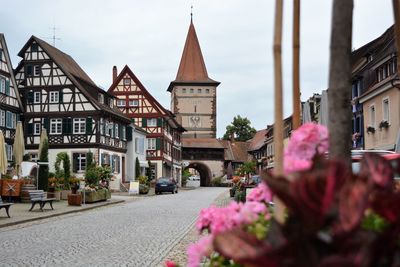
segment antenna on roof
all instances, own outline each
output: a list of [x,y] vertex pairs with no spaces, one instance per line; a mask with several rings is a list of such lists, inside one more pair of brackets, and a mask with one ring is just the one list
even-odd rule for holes
[[191,14],[190,12],[191,18],[191,24],[193,21],[193,3],[191,6]]
[[57,38],[56,35],[56,29],[59,29],[55,27],[55,25],[51,28],[49,28],[53,30],[53,37],[52,35],[53,45],[55,48],[56,44],[56,40],[61,40],[61,38]]

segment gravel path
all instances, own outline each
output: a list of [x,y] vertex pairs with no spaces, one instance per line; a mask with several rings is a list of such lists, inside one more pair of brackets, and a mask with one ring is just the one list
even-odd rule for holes
[[200,188],[195,190],[181,191],[177,195],[165,194],[108,208],[103,208],[75,215],[58,217],[22,227],[8,227],[0,229],[0,266],[157,266],[171,249],[177,245],[188,232],[192,233],[192,226],[201,208],[208,207],[219,196],[228,189],[224,188]]

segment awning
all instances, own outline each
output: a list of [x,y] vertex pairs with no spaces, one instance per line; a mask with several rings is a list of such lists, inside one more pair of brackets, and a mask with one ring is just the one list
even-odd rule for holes
[[147,161],[139,161],[140,168],[141,167],[148,168],[149,166]]

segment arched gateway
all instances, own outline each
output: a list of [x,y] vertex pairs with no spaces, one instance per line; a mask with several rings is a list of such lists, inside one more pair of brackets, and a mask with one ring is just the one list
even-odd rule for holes
[[199,173],[200,177],[200,186],[209,186],[211,182],[212,177],[212,173],[209,167],[205,164],[201,162],[197,161],[189,163],[189,165],[184,169],[190,169],[190,168],[194,169]]

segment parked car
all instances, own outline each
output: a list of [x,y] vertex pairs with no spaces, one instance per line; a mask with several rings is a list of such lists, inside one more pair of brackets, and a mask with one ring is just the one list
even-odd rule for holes
[[189,177],[188,180],[191,181],[200,181],[200,177],[196,175],[193,175]]
[[262,180],[260,176],[261,175],[253,175],[251,178],[251,183],[256,184],[254,185],[258,185]]
[[155,194],[160,194],[164,192],[170,192],[173,193],[171,194],[178,193],[178,186],[175,180],[176,179],[174,179],[170,177],[160,177],[162,178],[158,178],[155,187]]

